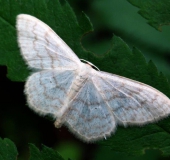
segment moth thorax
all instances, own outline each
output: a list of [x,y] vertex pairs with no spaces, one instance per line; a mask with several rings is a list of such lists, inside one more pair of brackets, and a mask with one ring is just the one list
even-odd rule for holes
[[89,75],[90,71],[91,70],[92,70],[91,66],[90,66],[87,64],[82,63],[82,65],[80,69],[79,68],[79,72],[75,79],[75,80],[71,88],[69,95],[69,100],[72,100],[74,97],[78,92],[81,88],[88,78],[90,74]]

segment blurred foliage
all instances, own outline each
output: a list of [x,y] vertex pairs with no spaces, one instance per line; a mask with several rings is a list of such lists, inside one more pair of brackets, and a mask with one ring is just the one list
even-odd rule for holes
[[161,31],[161,26],[165,25],[169,25],[170,23],[170,1],[164,0],[160,1],[158,0],[152,1],[154,0],[144,0],[146,1],[140,0],[128,0],[130,3],[139,8],[140,8],[140,11],[138,13],[142,15],[142,16],[148,20],[148,24],[149,24],[155,28],[156,29]]
[[[30,148],[29,146],[30,152],[30,156],[29,160],[65,160],[58,154],[60,153],[58,153],[52,149],[47,147],[43,145],[41,151],[34,146],[36,145],[30,144]],[[0,160],[16,160],[17,158],[18,153],[15,145],[12,141],[6,138],[2,140],[0,137]]]
[[[40,157],[44,154],[54,155],[58,153],[47,147],[54,148],[66,159],[70,158],[73,160],[79,159],[83,160],[88,159],[98,160],[102,159],[139,159],[139,157],[132,157],[132,155],[140,155],[144,153],[147,148],[159,148],[165,156],[170,154],[170,134],[169,118],[161,121],[156,124],[151,124],[144,127],[130,127],[126,129],[119,127],[115,135],[105,141],[96,144],[85,144],[70,134],[66,128],[55,129],[50,120],[44,117],[40,117],[29,110],[25,103],[26,103],[23,92],[23,88],[24,84],[20,82],[13,82],[6,78],[6,73],[11,80],[16,81],[23,81],[28,76],[29,72],[26,67],[24,62],[20,56],[16,38],[15,21],[16,15],[20,13],[25,13],[33,15],[45,22],[57,32],[62,38],[75,52],[79,57],[89,60],[102,70],[128,77],[148,84],[158,89],[170,97],[170,86],[163,74],[158,72],[156,67],[165,74],[170,79],[169,66],[169,55],[170,47],[169,45],[170,31],[169,27],[162,27],[164,32],[159,32],[148,25],[145,19],[136,13],[139,11],[127,1],[123,0],[115,1],[117,0],[84,0],[80,1],[76,0],[67,0],[74,9],[72,10],[67,2],[60,0],[61,4],[56,0],[49,1],[47,0],[31,0],[13,1],[7,2],[0,0],[0,16],[0,64],[6,66],[1,68],[2,71],[0,77],[1,84],[0,101],[1,110],[0,123],[0,137],[8,137],[16,144],[19,154],[18,159],[27,159],[31,155],[31,158]],[[140,159],[163,159],[160,151],[147,151],[145,155],[141,156]],[[156,62],[156,66],[152,61],[147,62],[139,50],[131,46],[137,46],[145,55],[148,60],[151,59]],[[41,148],[40,151],[34,145],[30,145],[32,154],[29,155],[28,143],[32,143]],[[83,11],[90,17],[91,23],[85,14],[80,12]],[[17,155],[16,147],[12,147],[14,152]],[[123,38],[126,42],[117,37],[115,35]],[[93,30],[92,23],[94,26],[94,32],[89,33]],[[41,146],[41,145],[44,144],[49,147]]]
[[6,138],[3,140],[0,138],[0,160],[15,160],[17,156],[18,155],[17,150],[14,143],[10,140]]

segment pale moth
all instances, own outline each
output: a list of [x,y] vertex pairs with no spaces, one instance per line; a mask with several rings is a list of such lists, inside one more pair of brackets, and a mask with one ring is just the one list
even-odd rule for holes
[[29,107],[33,110],[41,115],[51,114],[55,120],[55,125],[57,128],[64,124],[77,136],[84,141],[91,142],[108,137],[109,136],[116,131],[116,125],[122,125],[126,126],[131,125],[141,125],[156,121],[169,115],[170,111],[170,100],[162,93],[148,85],[126,78],[116,75],[96,70],[90,67],[94,65],[89,62],[83,64],[76,55],[58,35],[46,24],[32,16],[24,14],[17,15],[17,22],[16,27],[17,29],[18,43],[23,57],[28,66],[35,72],[28,77],[25,87],[25,91]]

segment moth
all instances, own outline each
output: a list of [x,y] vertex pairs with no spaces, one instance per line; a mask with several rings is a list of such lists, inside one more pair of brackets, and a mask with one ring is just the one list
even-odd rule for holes
[[17,15],[17,22],[16,26],[17,30],[18,42],[21,52],[21,54],[28,66],[30,68],[34,71],[28,78],[25,85],[25,94],[26,94],[29,107],[40,115],[45,115],[50,114],[55,120],[55,125],[57,128],[64,124],[77,136],[84,141],[91,142],[105,138],[109,136],[116,131],[116,126],[121,125],[125,126],[132,125],[141,125],[156,121],[169,115],[170,111],[170,101],[168,97],[154,88],[145,84],[123,77],[113,74],[96,70],[92,68],[93,64],[89,62],[83,63],[61,38],[46,24],[32,16],[24,14]]

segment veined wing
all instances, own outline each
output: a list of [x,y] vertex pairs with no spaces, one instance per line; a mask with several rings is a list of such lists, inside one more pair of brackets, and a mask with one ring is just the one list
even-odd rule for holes
[[122,124],[125,126],[129,124],[135,125],[140,125],[159,120],[160,118],[168,116],[170,113],[170,101],[168,97],[154,88],[145,84],[135,81],[131,80],[127,78],[116,75],[111,74],[104,72],[95,72],[94,76],[92,78],[93,82],[101,95],[103,99],[111,109],[114,116],[118,123]]
[[27,100],[30,108],[42,115],[50,114],[51,115],[56,119],[62,117],[63,114],[67,108],[68,95],[70,91],[72,84],[74,81],[77,73],[75,71],[69,70],[63,70],[59,71],[53,70],[44,70],[46,71],[37,72],[30,76],[27,81],[25,87],[25,92],[27,96]]
[[18,37],[18,41],[21,51],[21,53],[29,67],[31,68],[40,69],[52,69],[56,68],[61,69],[76,69],[80,63],[80,61],[76,55],[74,53],[67,45],[51,28],[41,21],[34,17],[29,15],[23,14],[21,14],[17,16],[17,23],[16,25]]
[[82,139],[87,142],[105,138],[111,135],[112,132],[115,132],[116,128],[115,120],[113,115],[107,104],[103,99],[103,98],[89,77],[81,87],[77,94],[71,101],[69,104],[69,108],[66,115],[66,124],[72,132]]

